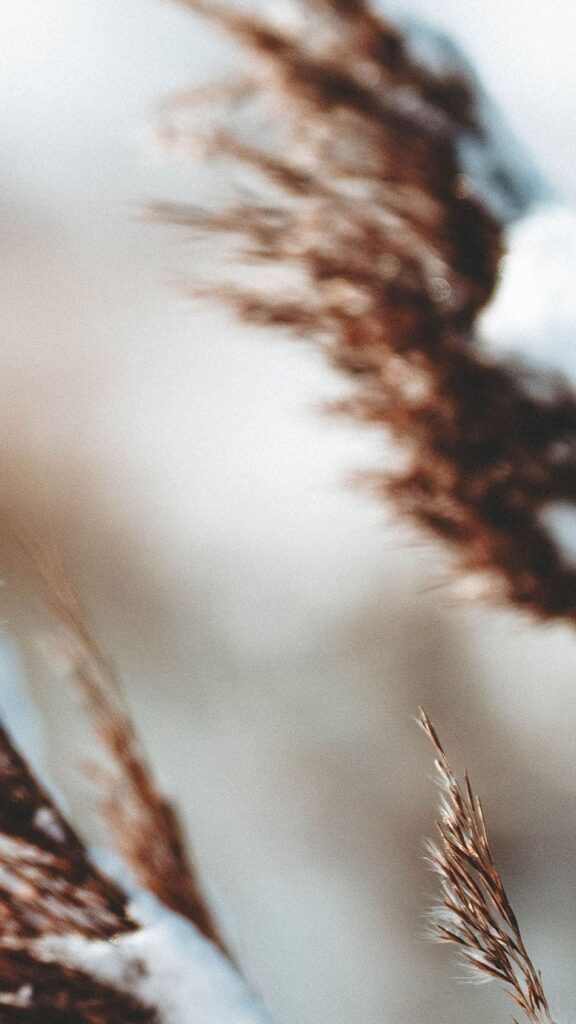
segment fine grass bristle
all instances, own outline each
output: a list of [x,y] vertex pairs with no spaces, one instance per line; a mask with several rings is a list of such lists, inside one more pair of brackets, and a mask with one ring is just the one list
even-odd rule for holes
[[41,584],[44,601],[61,630],[60,640],[70,673],[83,695],[93,728],[107,754],[107,767],[89,767],[89,772],[97,787],[101,809],[118,851],[142,887],[153,894],[170,909],[186,917],[212,942],[231,958],[204,895],[184,838],[176,810],[160,791],[156,783],[114,665],[103,652],[91,631],[86,614],[55,552],[27,537],[20,536],[19,541]]
[[419,722],[434,748],[442,796],[440,817],[437,821],[437,838],[428,844],[430,860],[441,881],[441,896],[432,918],[432,933],[437,940],[455,944],[464,960],[477,976],[499,980],[532,1024],[551,1024],[551,1016],[539,973],[535,968],[525,947],[517,920],[509,901],[500,875],[493,861],[480,800],[472,791],[468,775],[464,775],[464,786],[458,783],[433,726],[425,712],[420,708]]

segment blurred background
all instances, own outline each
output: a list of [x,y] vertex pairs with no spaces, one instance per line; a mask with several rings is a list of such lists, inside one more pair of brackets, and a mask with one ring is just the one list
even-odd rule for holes
[[[207,173],[155,149],[153,128],[158,104],[171,93],[235,67],[239,57],[231,45],[203,23],[165,0],[21,0],[0,5],[1,133],[0,473],[2,506],[8,515],[56,541],[125,680],[155,768],[181,809],[202,872],[246,973],[279,1024],[442,1024],[509,1019],[511,1008],[493,988],[465,986],[450,950],[430,945],[423,934],[436,883],[423,862],[423,839],[432,832],[435,802],[430,753],[412,718],[421,703],[429,710],[457,766],[467,764],[484,800],[495,851],[558,1021],[575,1019],[576,927],[576,643],[567,627],[539,627],[517,615],[462,606],[454,597],[445,552],[415,536],[349,482],[352,474],[380,459],[380,438],[323,414],[322,405],[342,392],[342,383],[311,350],[236,324],[219,310],[186,301],[178,283],[195,258],[181,235],[145,218],[151,199],[202,199]],[[576,86],[573,75],[574,8],[569,0],[499,4],[494,0],[392,0],[385,9],[430,19],[461,42],[511,124],[550,180],[570,201],[576,197]],[[95,842],[101,841],[89,787],[76,769],[91,743],[74,697],[43,656],[38,640],[47,624],[5,545],[2,615],[8,676],[26,675],[43,715],[50,769],[69,800],[76,821]]]

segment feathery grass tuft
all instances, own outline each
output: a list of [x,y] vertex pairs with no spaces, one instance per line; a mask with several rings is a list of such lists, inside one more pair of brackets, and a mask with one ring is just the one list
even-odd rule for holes
[[55,553],[34,543],[30,538],[19,536],[20,544],[35,569],[42,586],[44,601],[63,631],[61,640],[70,670],[85,700],[93,728],[108,755],[109,767],[91,768],[90,773],[98,789],[101,808],[119,853],[143,888],[152,893],[169,908],[189,919],[206,937],[231,958],[201,888],[195,868],[189,855],[176,811],[157,787],[115,668],[102,651],[89,628],[86,614]]
[[49,794],[33,775],[6,732],[0,727],[0,1021],[6,1024],[149,1024],[159,1024],[157,1013],[138,999],[84,971],[49,957],[42,948],[42,940],[62,936],[112,942],[138,927],[129,916],[125,894],[91,863],[81,840],[67,822]]
[[442,794],[441,815],[437,822],[438,838],[429,844],[430,861],[441,880],[441,898],[433,918],[433,935],[441,941],[456,944],[462,957],[477,975],[500,981],[532,1024],[551,1024],[551,1016],[539,973],[535,968],[525,947],[517,920],[492,857],[480,800],[473,794],[467,773],[463,788],[459,785],[435,731],[426,713],[421,708],[418,721],[434,747]]
[[[432,34],[427,38],[437,57],[423,58],[409,34],[361,0],[295,0],[293,25],[278,26],[269,8],[205,0],[175,0],[182,6],[211,19],[245,48],[249,73],[237,82],[213,83],[178,96],[170,116],[166,104],[160,133],[166,143],[232,164],[241,186],[227,199],[219,195],[215,209],[203,210],[181,204],[157,206],[157,214],[202,236],[212,234],[218,251],[230,244],[220,281],[212,265],[206,284],[196,278],[187,284],[188,293],[227,303],[242,320],[288,330],[315,343],[333,365],[354,377],[354,396],[337,408],[359,420],[385,429],[406,454],[402,470],[372,474],[370,484],[377,495],[390,499],[403,517],[450,543],[463,575],[481,580],[487,595],[547,618],[564,617],[576,622],[576,570],[564,557],[542,514],[551,502],[574,502],[576,394],[564,383],[530,376],[484,356],[476,321],[496,290],[505,241],[505,221],[527,210],[527,181],[494,144],[481,88],[466,63]],[[474,166],[484,168],[476,181]]]

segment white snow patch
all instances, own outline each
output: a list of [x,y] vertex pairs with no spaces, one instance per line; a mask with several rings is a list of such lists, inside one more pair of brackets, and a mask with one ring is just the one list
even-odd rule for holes
[[486,203],[493,213],[505,223],[511,223],[525,214],[534,204],[552,199],[552,191],[536,168],[533,160],[511,130],[495,104],[484,88],[467,56],[448,34],[414,17],[398,17],[398,23],[405,33],[412,56],[437,75],[461,74],[471,82],[475,90],[478,118],[483,134],[479,135],[463,130],[457,140],[458,153],[463,172],[463,184],[476,196]]
[[547,504],[540,513],[540,523],[551,536],[558,548],[565,564],[571,568],[576,568],[576,505],[566,501],[560,501]]
[[42,831],[50,838],[56,842],[63,843],[66,839],[66,835],[61,825],[53,811],[49,806],[44,806],[37,809],[34,815],[33,824]]
[[157,1009],[161,1024],[246,1024],[270,1024],[270,1019],[240,976],[224,956],[187,921],[163,907],[147,893],[140,893],[130,907],[131,914],[142,926],[138,931],[118,936],[111,941],[95,941],[76,936],[53,936],[42,938],[34,945],[40,956],[86,971],[95,977],[139,998],[143,1002]]
[[33,986],[28,984],[22,986],[15,992],[4,992],[0,993],[0,1004],[10,1006],[21,1008],[26,1008],[31,1006],[33,994]]
[[494,298],[479,320],[479,331],[482,342],[498,356],[519,357],[529,362],[537,370],[563,374],[572,386],[576,387],[576,212],[555,203],[536,206],[533,211],[509,229],[508,252],[503,262],[501,279]]

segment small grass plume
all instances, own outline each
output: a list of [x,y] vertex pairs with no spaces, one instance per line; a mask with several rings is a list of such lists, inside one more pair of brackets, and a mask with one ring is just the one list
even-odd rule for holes
[[441,898],[433,918],[433,934],[438,940],[456,944],[465,961],[478,975],[499,980],[532,1024],[551,1024],[551,1016],[539,973],[534,966],[524,944],[518,922],[509,901],[501,878],[492,856],[480,800],[473,792],[466,773],[463,787],[459,785],[429,717],[420,709],[419,722],[434,748],[442,793],[441,814],[437,822],[438,838],[429,844],[430,860],[441,881]]
[[119,853],[130,868],[139,884],[171,909],[187,918],[223,952],[230,956],[202,891],[195,868],[187,852],[186,844],[176,810],[157,787],[114,665],[102,651],[92,632],[82,605],[72,587],[55,552],[35,543],[31,538],[19,535],[19,542],[41,583],[43,600],[62,631],[61,643],[67,664],[85,700],[93,728],[108,756],[108,767],[89,768],[97,787],[101,809]]

